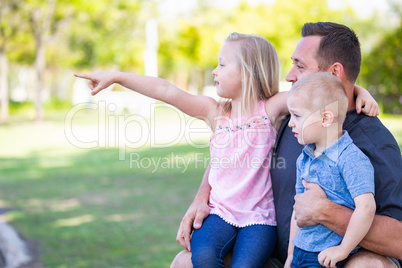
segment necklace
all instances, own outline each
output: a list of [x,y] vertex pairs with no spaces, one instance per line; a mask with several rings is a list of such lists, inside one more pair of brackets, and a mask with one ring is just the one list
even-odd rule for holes
[[220,125],[217,127],[221,130],[224,130],[229,132],[233,132],[236,131],[250,128],[262,123],[266,122],[269,118],[265,116],[261,116],[261,118],[260,119],[256,119],[254,120],[250,123],[246,123],[239,125],[235,126],[232,128],[228,126],[224,126]]

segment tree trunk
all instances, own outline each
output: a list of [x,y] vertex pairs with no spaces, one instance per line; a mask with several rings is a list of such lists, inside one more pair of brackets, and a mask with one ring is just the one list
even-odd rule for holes
[[36,111],[36,121],[40,122],[43,121],[44,117],[43,98],[43,92],[44,82],[45,60],[45,45],[44,45],[42,40],[37,40],[37,47],[35,63],[36,77],[37,78],[36,85],[35,107]]
[[5,47],[5,45],[3,45],[0,50],[0,122],[7,122],[9,118],[9,105],[8,86],[8,62]]
[[44,117],[43,99],[44,85],[44,76],[46,60],[45,56],[46,46],[49,41],[51,37],[50,32],[55,10],[56,0],[48,0],[47,5],[47,9],[44,14],[39,8],[33,11],[31,19],[32,25],[33,34],[35,38],[36,46],[36,51],[35,66],[37,79],[36,90],[35,102],[36,112],[36,121],[43,121]]

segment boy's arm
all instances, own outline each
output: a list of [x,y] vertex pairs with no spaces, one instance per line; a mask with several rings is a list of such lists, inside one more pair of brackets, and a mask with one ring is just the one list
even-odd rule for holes
[[285,263],[284,268],[289,268],[291,267],[291,263],[293,258],[294,246],[293,242],[292,242],[300,228],[297,225],[297,223],[295,219],[295,215],[294,210],[291,217],[290,233],[289,238],[288,253],[287,258]]
[[350,253],[360,242],[365,236],[369,230],[373,220],[375,214],[376,208],[374,197],[372,193],[365,193],[354,198],[355,206],[356,206],[348,224],[346,232],[340,245],[335,247],[331,247],[321,252],[318,257],[321,265],[326,266],[335,266],[336,263],[343,260],[347,258]]
[[[294,247],[293,241],[296,236],[296,235],[300,229],[297,223],[295,210],[294,209],[291,216],[290,229],[289,240],[287,257],[284,268],[290,268],[293,259]],[[302,160],[302,155],[301,153],[296,161],[296,183],[295,187],[296,193],[299,193],[304,191],[304,187],[303,186],[302,181],[305,181],[301,178],[302,170],[302,166],[303,166],[301,162]]]
[[129,89],[151,98],[163,101],[176,107],[185,113],[193,117],[201,117],[199,118],[206,121],[209,125],[214,123],[213,118],[215,114],[217,104],[215,100],[209,97],[190,94],[178,88],[164,79],[134,74],[119,72],[103,72],[105,73],[82,74],[73,74],[77,77],[87,79],[89,80],[88,85],[92,91],[91,94],[95,95],[100,91],[115,83],[117,83]]
[[208,178],[210,170],[210,165],[208,165],[203,177],[201,184],[194,200],[188,209],[181,222],[179,229],[177,233],[176,241],[185,248],[189,251],[191,251],[190,235],[191,235],[193,228],[197,229],[201,228],[203,220],[208,216],[210,211],[208,205],[210,192],[211,188],[208,181]]
[[359,243],[365,236],[368,232],[372,223],[374,216],[375,216],[376,206],[373,194],[371,193],[365,193],[354,198],[355,205],[355,209],[352,215],[350,220],[344,237],[340,246],[346,250],[349,254]]
[[[353,213],[353,210],[333,202],[328,199],[321,187],[314,183],[310,183],[303,181],[303,184],[308,191],[295,196],[295,211],[298,225],[302,227],[322,224],[342,236],[345,235],[348,224]],[[375,215],[374,219],[369,231],[359,245],[370,251],[386,256],[402,259],[402,251],[400,247],[402,243],[402,222],[387,216],[381,215]]]
[[362,110],[366,115],[371,116],[375,116],[379,115],[379,108],[378,104],[375,100],[367,90],[359,86],[355,85],[354,87],[354,91],[356,98],[356,112],[359,114]]

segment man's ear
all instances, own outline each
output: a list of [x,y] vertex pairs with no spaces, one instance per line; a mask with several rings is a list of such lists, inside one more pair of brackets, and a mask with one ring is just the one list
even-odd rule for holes
[[344,69],[342,64],[338,62],[333,63],[330,67],[329,70],[330,73],[336,76],[340,79],[342,80],[342,79],[344,75]]
[[325,110],[322,114],[322,126],[324,127],[328,127],[333,123],[334,119],[334,115],[332,111],[330,110]]

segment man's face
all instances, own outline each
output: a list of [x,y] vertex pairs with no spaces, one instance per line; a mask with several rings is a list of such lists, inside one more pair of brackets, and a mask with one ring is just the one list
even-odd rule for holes
[[286,81],[291,82],[292,84],[301,79],[309,75],[320,71],[319,69],[317,60],[315,59],[315,55],[322,37],[320,36],[308,36],[302,38],[299,42],[292,56],[293,66],[286,77]]

